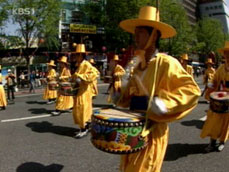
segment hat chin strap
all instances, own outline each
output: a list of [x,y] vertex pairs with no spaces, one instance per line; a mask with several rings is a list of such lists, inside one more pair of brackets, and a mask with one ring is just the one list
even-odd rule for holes
[[146,45],[145,46],[143,50],[139,50],[135,51],[135,55],[139,57],[140,59],[140,63],[142,64],[140,64],[142,69],[144,69],[146,66],[145,51],[151,46],[152,42],[154,42],[156,38],[156,36],[157,30],[154,28],[148,40]]

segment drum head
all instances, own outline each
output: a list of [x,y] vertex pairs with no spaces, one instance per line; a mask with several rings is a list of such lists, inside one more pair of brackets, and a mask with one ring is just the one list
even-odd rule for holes
[[60,85],[71,85],[71,83],[69,82],[60,82]]
[[212,92],[210,95],[211,98],[217,100],[229,100],[229,92],[221,91],[217,91],[219,92]]
[[51,82],[47,82],[50,84],[57,84],[57,81],[49,81]]
[[145,114],[140,113],[132,112],[128,110],[114,109],[103,109],[99,110],[95,110],[94,114],[93,115],[95,118],[108,121],[109,122],[139,122],[145,120]]

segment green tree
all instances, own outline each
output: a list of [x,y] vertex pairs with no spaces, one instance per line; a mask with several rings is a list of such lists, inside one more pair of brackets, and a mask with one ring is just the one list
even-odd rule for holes
[[160,11],[160,15],[161,21],[166,23],[172,26],[176,29],[177,34],[174,37],[160,41],[160,47],[161,51],[167,52],[172,55],[177,56],[179,56],[184,53],[189,53],[190,51],[192,42],[195,40],[195,34],[189,22],[188,23],[188,18],[186,14],[186,12],[182,5],[181,5],[179,0],[161,0],[160,3],[159,7]]
[[200,20],[196,26],[196,33],[197,37],[198,45],[202,44],[203,45],[199,47],[196,49],[197,53],[201,56],[200,61],[204,62],[206,57],[210,52],[214,52],[217,53],[217,49],[223,46],[224,44],[224,42],[225,36],[224,36],[222,24],[218,20],[210,18],[204,18]]
[[[121,20],[127,19],[134,18],[138,16],[139,10],[142,6],[149,5],[156,6],[156,0],[144,0],[140,1],[134,0],[125,1],[121,0],[107,0],[105,5],[104,0],[98,0],[98,4],[87,0],[82,11],[86,11],[85,14],[89,17],[91,22],[105,28],[105,43],[109,50],[119,50],[123,47],[127,47],[128,45],[132,44],[132,36],[124,31],[118,27]],[[185,11],[183,7],[179,2],[179,0],[160,0],[160,6],[159,4],[161,22],[162,21],[171,25],[175,28],[178,34],[174,38],[168,39],[161,41],[161,50],[169,53],[175,55],[179,55],[186,52],[190,49],[190,45],[193,41],[195,37],[192,28],[188,22],[187,16]]]
[[150,0],[140,0],[142,1],[132,0],[127,1],[119,0],[98,0],[96,3],[89,0],[86,0],[84,5],[82,5],[80,9],[89,19],[92,24],[96,24],[98,26],[103,27],[105,28],[104,43],[107,46],[108,50],[116,51],[116,52],[120,51],[121,48],[126,47],[130,44],[132,43],[132,37],[129,33],[125,32],[120,28],[118,26],[121,20],[132,18],[137,16],[140,7],[147,4],[151,2]]
[[22,47],[24,56],[27,62],[28,68],[29,70],[29,63],[30,57],[29,50],[33,45],[37,45],[39,49],[39,47],[44,46],[50,49],[57,49],[59,44],[58,35],[58,24],[60,16],[61,2],[58,0],[16,0],[11,4],[12,16],[13,22],[19,24],[19,29],[17,30],[18,36],[22,37],[22,41],[23,40],[26,46]]

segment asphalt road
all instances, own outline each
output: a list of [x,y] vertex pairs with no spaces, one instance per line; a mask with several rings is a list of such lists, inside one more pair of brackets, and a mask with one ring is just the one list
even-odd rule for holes
[[[15,104],[9,105],[5,111],[0,111],[0,172],[113,172],[118,171],[119,163],[119,155],[114,155],[97,150],[90,142],[90,135],[81,139],[77,139],[73,138],[74,133],[79,129],[73,122],[72,113],[65,113],[60,116],[54,117],[50,117],[50,112],[54,109],[54,105],[46,105],[44,100],[42,100],[42,95],[38,93],[36,94],[18,94],[16,100]],[[229,145],[227,143],[223,152],[205,153],[204,148],[208,145],[209,139],[201,139],[199,135],[204,122],[205,111],[208,107],[203,98],[200,98],[198,106],[187,116],[182,120],[170,123],[170,133],[169,144],[161,172],[225,172],[229,171]],[[110,105],[106,103],[107,96],[105,93],[108,86],[103,84],[99,86],[99,95],[94,101],[94,107],[99,107],[105,105]],[[201,77],[196,81],[201,84]],[[203,89],[203,84],[199,86]]]

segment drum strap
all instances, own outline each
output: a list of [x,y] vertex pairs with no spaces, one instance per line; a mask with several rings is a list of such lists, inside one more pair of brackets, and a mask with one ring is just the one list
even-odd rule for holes
[[161,59],[161,57],[159,56],[156,57],[154,72],[154,76],[153,78],[152,85],[151,94],[149,95],[148,108],[147,106],[146,116],[146,120],[143,130],[141,134],[142,137],[146,137],[154,128],[154,125],[149,125],[150,121],[149,120],[149,112],[151,107],[151,103],[153,99],[155,92],[155,90],[157,78],[159,63]]

